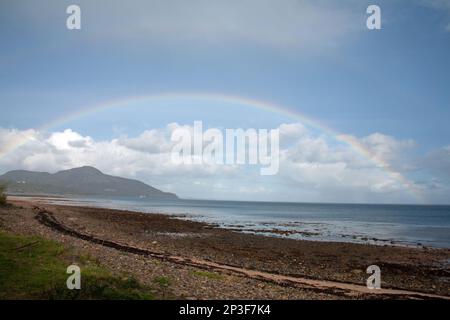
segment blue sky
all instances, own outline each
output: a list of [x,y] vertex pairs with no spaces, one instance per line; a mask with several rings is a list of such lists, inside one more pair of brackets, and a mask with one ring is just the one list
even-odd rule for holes
[[[421,187],[427,202],[449,203],[448,194],[450,171],[449,157],[450,117],[450,0],[385,1],[255,1],[128,1],[76,1],[82,11],[82,30],[70,31],[65,28],[66,8],[70,1],[26,1],[1,1],[0,11],[0,126],[6,132],[34,129],[83,107],[124,97],[162,92],[202,92],[235,95],[276,103],[298,111],[341,133],[351,135],[366,143],[381,144],[365,138],[377,133],[390,138],[393,143],[384,154],[393,168]],[[193,120],[202,120],[210,126],[229,127],[275,127],[300,121],[283,115],[259,111],[221,101],[170,100],[156,103],[150,102],[108,110],[50,128],[42,136],[43,141],[55,131],[71,130],[98,143],[125,137],[131,138],[151,129],[165,130],[168,124],[192,125]],[[240,185],[251,190],[253,181],[272,186],[270,200],[287,200],[279,195],[298,183],[298,200],[313,201],[337,201],[351,190],[325,181],[316,185],[317,191],[311,195],[311,185],[300,186],[297,180],[261,181],[250,176],[246,179],[229,178],[224,186]],[[218,173],[186,177],[185,186],[174,186],[170,174],[138,171],[130,175],[175,191],[187,197],[213,197],[235,198],[239,195],[219,190],[213,195],[200,188],[191,194],[189,183],[201,176],[206,186],[224,178]],[[341,201],[384,202],[417,202],[401,193],[392,197],[391,190],[375,194],[369,184],[363,194]],[[382,11],[382,30],[370,31],[365,27],[366,9],[369,4],[378,4]],[[128,175],[117,163],[103,164],[103,171]],[[57,163],[41,169],[56,170],[75,164],[92,161],[80,159],[75,163]],[[10,170],[13,157],[0,161],[0,171]],[[40,165],[30,161],[20,162],[23,168],[40,169]],[[263,189],[259,194],[253,193],[247,198],[257,200],[267,197]],[[398,145],[407,145],[406,140],[413,146],[393,154]],[[330,150],[339,147],[330,137],[326,137]],[[317,139],[321,139],[321,132],[310,132]],[[327,197],[331,191],[337,196]]]

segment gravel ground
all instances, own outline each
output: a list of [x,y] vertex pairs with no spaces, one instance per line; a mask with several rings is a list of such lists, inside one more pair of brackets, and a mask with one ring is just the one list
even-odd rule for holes
[[[102,238],[156,251],[186,257],[207,260],[251,269],[310,278],[348,282],[363,285],[367,277],[364,269],[371,264],[380,265],[382,272],[382,286],[450,295],[449,268],[450,250],[399,247],[301,241],[244,234],[217,228],[207,224],[176,219],[164,215],[139,213],[95,208],[71,207],[44,205],[59,221],[76,230]],[[0,228],[21,234],[37,234],[57,241],[89,255],[102,265],[117,273],[128,272],[139,280],[154,287],[156,297],[168,299],[335,299],[348,298],[340,295],[256,280],[234,274],[205,272],[197,268],[122,252],[56,232],[40,224],[34,219],[33,204],[29,202],[16,202],[14,208],[0,209]],[[356,296],[353,298],[371,298],[367,296]],[[169,280],[160,285],[161,279]]]

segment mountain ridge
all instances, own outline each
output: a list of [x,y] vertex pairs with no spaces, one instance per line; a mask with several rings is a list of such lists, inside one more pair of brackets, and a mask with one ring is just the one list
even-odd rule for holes
[[172,193],[162,191],[138,180],[125,178],[106,174],[94,167],[88,166],[84,166],[66,170],[62,170],[55,173],[42,172],[23,170],[15,170],[9,171],[0,176],[0,184],[5,184],[9,194],[43,194],[93,196],[115,196],[134,197],[158,199],[177,199],[178,197]]

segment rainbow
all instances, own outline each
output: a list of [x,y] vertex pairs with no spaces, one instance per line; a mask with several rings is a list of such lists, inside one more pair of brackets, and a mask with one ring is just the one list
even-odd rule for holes
[[[53,127],[62,125],[66,123],[109,108],[122,107],[135,103],[163,100],[172,99],[186,99],[224,102],[264,110],[281,114],[291,117],[310,127],[317,129],[338,141],[349,146],[356,152],[369,160],[377,167],[385,171],[387,175],[398,182],[412,193],[419,202],[424,202],[420,190],[410,181],[400,173],[395,171],[385,160],[372,152],[355,138],[351,136],[342,134],[312,118],[303,114],[296,110],[282,106],[272,102],[264,101],[233,95],[213,93],[173,92],[166,93],[158,93],[134,96],[105,101],[100,103],[81,108],[74,112],[55,119],[36,129],[38,131],[47,131]],[[30,134],[25,134],[17,140],[9,142],[0,148],[0,158],[18,148],[32,139],[33,135],[30,131]]]

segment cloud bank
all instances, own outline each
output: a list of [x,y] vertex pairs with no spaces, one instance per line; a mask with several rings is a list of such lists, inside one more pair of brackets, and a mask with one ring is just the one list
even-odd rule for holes
[[[108,140],[98,141],[69,129],[63,131],[48,133],[31,130],[0,129],[0,151],[4,151],[0,159],[0,171],[4,172],[15,169],[22,169],[55,172],[59,170],[86,165],[94,166],[106,173],[139,179],[167,191],[175,192],[183,197],[248,200],[359,202],[418,202],[411,194],[410,187],[399,177],[400,173],[388,174],[385,169],[358,153],[351,146],[330,141],[327,137],[315,135],[300,123],[280,124],[280,170],[278,175],[270,177],[259,176],[259,169],[251,166],[208,164],[174,164],[171,160],[171,132],[182,125],[176,123],[172,123],[163,128],[147,130],[134,137],[123,136]],[[406,151],[415,147],[415,142],[408,140],[401,140],[379,133],[375,133],[366,137],[355,138],[369,150],[371,154],[384,159],[386,163],[406,174],[411,168],[404,157]],[[435,195],[433,201],[446,202],[438,196],[443,196],[448,189],[448,182],[442,177],[450,177],[450,167],[447,162],[439,159],[450,159],[449,146],[424,157],[420,166],[438,174],[438,178],[416,179],[412,184],[426,195],[430,193]],[[11,145],[16,145],[22,142],[20,146],[11,149]],[[182,126],[191,129],[189,125]]]

